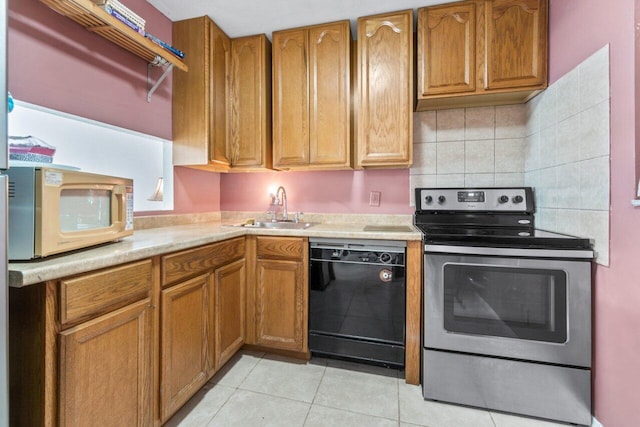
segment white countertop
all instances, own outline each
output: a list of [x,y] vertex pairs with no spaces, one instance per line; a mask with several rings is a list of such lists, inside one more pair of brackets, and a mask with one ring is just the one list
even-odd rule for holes
[[249,235],[292,236],[388,240],[422,240],[422,235],[416,228],[411,231],[364,231],[365,225],[359,223],[349,224],[318,224],[306,229],[279,229],[249,228],[227,225],[217,222],[209,222],[136,230],[133,235],[116,242],[57,256],[52,256],[42,260],[9,263],[9,287],[21,287],[137,260],[242,236]]

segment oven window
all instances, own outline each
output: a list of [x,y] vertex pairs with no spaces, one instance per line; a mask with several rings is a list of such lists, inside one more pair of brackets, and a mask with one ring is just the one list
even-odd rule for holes
[[555,270],[461,264],[445,264],[444,269],[444,328],[450,332],[515,338],[539,341],[562,343],[567,341],[567,279],[565,271]]
[[60,194],[60,232],[74,232],[88,230],[92,230],[111,227],[111,202],[112,198],[111,191],[107,190],[87,189],[63,189]]

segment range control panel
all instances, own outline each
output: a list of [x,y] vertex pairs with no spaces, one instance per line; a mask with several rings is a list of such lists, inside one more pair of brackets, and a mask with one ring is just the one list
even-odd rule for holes
[[510,187],[506,188],[416,188],[416,209],[423,211],[485,211],[508,212],[533,212],[533,190],[529,187]]

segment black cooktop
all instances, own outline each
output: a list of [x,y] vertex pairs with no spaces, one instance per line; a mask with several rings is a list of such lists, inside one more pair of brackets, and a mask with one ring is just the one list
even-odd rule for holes
[[589,239],[535,229],[507,229],[485,228],[431,228],[427,226],[415,224],[422,231],[425,244],[433,244],[463,246],[478,246],[501,247],[536,249],[544,249],[551,248],[556,249],[591,250],[592,246]]
[[586,249],[591,250],[591,240],[537,229],[535,225],[533,188],[528,187],[503,187],[499,188],[419,188],[415,189],[416,211],[414,217],[414,225],[421,230],[426,244],[520,248]]

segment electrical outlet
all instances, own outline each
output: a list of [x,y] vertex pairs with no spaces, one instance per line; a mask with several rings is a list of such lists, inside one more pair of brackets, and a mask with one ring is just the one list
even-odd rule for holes
[[377,191],[371,191],[370,194],[370,198],[369,205],[372,206],[380,206],[380,202],[381,192]]

